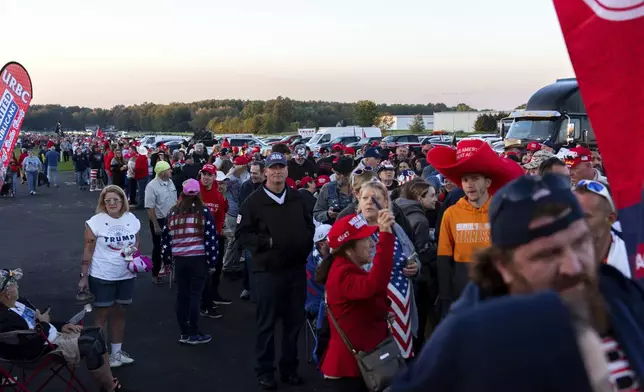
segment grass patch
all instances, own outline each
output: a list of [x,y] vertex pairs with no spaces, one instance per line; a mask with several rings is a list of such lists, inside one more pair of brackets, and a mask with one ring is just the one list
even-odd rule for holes
[[70,159],[68,162],[60,162],[59,165],[59,171],[73,171],[73,163]]

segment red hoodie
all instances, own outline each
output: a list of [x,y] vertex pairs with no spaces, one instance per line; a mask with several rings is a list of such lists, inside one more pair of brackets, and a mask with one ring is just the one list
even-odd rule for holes
[[216,183],[213,184],[210,190],[207,190],[200,182],[200,190],[201,198],[205,206],[209,208],[214,218],[218,235],[222,233],[225,217],[229,207],[227,201],[222,194],[218,191]]
[[111,149],[107,149],[104,155],[104,166],[105,170],[109,176],[112,176],[111,166],[111,162],[114,157],[114,153]]
[[148,157],[140,154],[136,157],[134,173],[136,181],[137,180],[148,177],[149,174],[148,169]]

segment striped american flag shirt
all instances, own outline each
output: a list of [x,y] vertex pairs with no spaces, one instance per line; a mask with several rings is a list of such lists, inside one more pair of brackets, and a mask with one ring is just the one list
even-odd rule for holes
[[[171,211],[167,217],[161,240],[161,253],[165,264],[170,264],[173,257],[182,257],[205,256],[209,265],[214,265],[217,259],[218,249],[216,228],[213,217],[208,208],[205,208],[201,214],[179,214],[175,211]],[[198,225],[199,220],[203,220],[202,229],[200,232]]]

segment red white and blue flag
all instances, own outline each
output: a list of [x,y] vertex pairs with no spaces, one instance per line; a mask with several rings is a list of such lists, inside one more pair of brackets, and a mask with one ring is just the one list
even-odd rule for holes
[[411,325],[411,294],[412,286],[409,278],[403,275],[402,270],[406,267],[407,259],[403,253],[401,243],[396,239],[394,245],[394,255],[393,266],[387,290],[388,297],[391,302],[390,308],[394,315],[391,325],[392,335],[399,347],[403,358],[410,358],[414,355],[412,349],[413,337]]
[[632,276],[639,279],[644,278],[644,210],[643,203],[644,177],[644,165],[641,158],[644,146],[644,0],[553,0],[585,105],[597,140],[621,223],[631,265]]
[[28,109],[33,96],[31,80],[29,75],[23,66],[15,62],[9,62],[0,69],[0,187],[2,186],[9,163],[16,143],[18,139],[21,126]]

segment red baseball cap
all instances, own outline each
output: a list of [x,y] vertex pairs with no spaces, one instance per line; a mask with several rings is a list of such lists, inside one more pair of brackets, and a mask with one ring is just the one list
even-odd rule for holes
[[345,147],[344,149],[344,153],[347,154],[355,155],[355,149],[351,147]]
[[341,144],[337,143],[332,146],[332,152],[337,152],[335,151],[343,152],[344,150],[344,146]]
[[315,181],[312,177],[308,176],[304,176],[300,181],[300,185],[299,186],[300,188],[305,186],[309,183]]
[[238,165],[240,166],[247,165],[249,162],[247,157],[245,156],[239,156],[234,159],[234,165]]
[[328,239],[329,245],[332,250],[337,249],[344,245],[350,241],[363,239],[371,236],[378,230],[378,226],[369,226],[364,218],[355,214],[351,214],[336,221],[332,227],[328,234]]
[[292,178],[288,177],[287,177],[285,182],[288,187],[295,189],[297,189],[296,183]]
[[315,181],[316,181],[316,185],[319,189],[320,188],[325,184],[330,182],[330,177],[326,175],[321,175],[317,177]]
[[576,147],[571,149],[570,149],[566,156],[565,161],[566,165],[570,167],[575,167],[580,164],[586,162],[591,162],[592,158],[592,154],[590,150],[586,148],[582,147]]
[[211,164],[205,164],[200,171],[205,172],[215,175],[217,174],[217,167]]
[[537,142],[531,142],[527,144],[526,150],[529,151],[535,152],[540,150],[542,146]]

